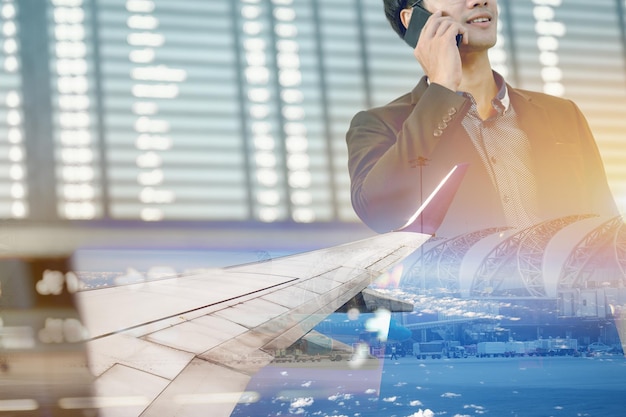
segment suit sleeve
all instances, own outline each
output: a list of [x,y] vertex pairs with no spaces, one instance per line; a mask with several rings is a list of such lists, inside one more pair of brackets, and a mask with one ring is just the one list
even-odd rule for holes
[[587,199],[590,203],[590,212],[605,216],[614,216],[619,214],[613,195],[609,187],[602,158],[595,140],[587,121],[582,113],[575,103],[571,102],[575,109],[577,115],[578,125],[578,131],[580,135],[581,145],[583,152],[583,183],[588,194]]
[[358,113],[353,119],[346,136],[349,160],[348,164],[351,181],[351,196],[353,206],[357,214],[369,227],[378,232],[387,232],[402,227],[420,205],[420,196],[426,196],[429,190],[421,190],[420,169],[421,161],[427,161],[440,144],[460,126],[463,115],[469,107],[469,101],[452,91],[436,84],[431,84],[425,90],[416,104],[395,102],[381,108]]

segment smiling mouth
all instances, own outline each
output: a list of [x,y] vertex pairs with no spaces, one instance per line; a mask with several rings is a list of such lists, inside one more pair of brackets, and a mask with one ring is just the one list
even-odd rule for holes
[[467,23],[471,24],[476,23],[484,23],[491,22],[491,19],[487,17],[479,17],[468,21]]

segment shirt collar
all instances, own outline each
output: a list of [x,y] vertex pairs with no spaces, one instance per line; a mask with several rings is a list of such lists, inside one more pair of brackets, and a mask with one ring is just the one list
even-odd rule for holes
[[[508,88],[506,83],[502,75],[495,71],[492,71],[496,84],[498,91],[492,102],[496,106],[500,105],[502,108],[502,112],[505,113],[509,110],[510,106],[510,100]],[[430,79],[426,76],[427,85],[430,85]],[[463,94],[462,92],[458,92],[456,93]]]
[[498,92],[494,100],[494,105],[497,105],[498,100],[503,108],[504,112],[508,111],[510,107],[510,99],[507,85],[504,79],[500,74],[493,70],[494,79],[498,88]]

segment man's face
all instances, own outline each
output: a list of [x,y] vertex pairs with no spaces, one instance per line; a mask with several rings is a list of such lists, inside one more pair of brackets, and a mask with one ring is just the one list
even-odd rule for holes
[[494,46],[497,40],[497,27],[498,13],[497,0],[423,0],[421,6],[432,12],[442,10],[443,14],[449,16],[456,21],[463,25],[468,30],[469,45],[464,46],[469,49],[488,49]]

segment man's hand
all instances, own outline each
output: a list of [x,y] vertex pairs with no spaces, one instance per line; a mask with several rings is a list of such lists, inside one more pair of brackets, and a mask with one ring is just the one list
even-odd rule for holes
[[456,42],[456,35],[463,35],[462,43],[468,44],[468,35],[466,29],[460,24],[449,17],[443,15],[441,11],[436,11],[428,20],[421,32],[414,54],[431,82],[436,83],[457,92],[462,76],[462,67],[460,54]]

